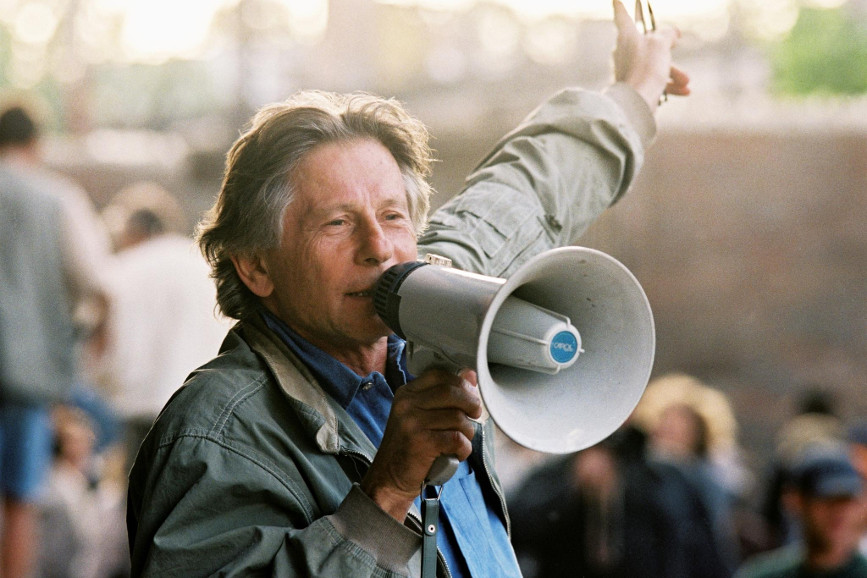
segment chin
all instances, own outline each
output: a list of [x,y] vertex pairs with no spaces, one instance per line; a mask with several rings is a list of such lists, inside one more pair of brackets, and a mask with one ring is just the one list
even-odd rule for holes
[[367,318],[364,324],[364,331],[371,335],[375,335],[379,337],[387,337],[395,332],[386,325],[378,315],[374,314]]
[[368,345],[373,345],[386,338],[394,332],[389,328],[377,317],[354,326],[354,328],[348,328],[348,335],[359,344]]
[[375,343],[387,338],[394,333],[392,330],[385,326],[382,326],[381,330],[373,331],[368,333],[368,338],[371,343]]

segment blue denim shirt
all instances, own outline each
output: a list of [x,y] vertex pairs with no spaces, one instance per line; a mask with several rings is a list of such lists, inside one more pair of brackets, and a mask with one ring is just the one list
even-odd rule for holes
[[[485,495],[468,460],[460,464],[455,475],[443,488],[440,498],[440,531],[437,537],[437,545],[454,577],[477,577],[494,575],[506,578],[521,575],[505,526],[490,504],[497,497]],[[348,413],[377,448],[381,443],[394,395],[394,390],[413,378],[406,370],[405,342],[393,334],[389,337],[386,376],[376,371],[362,377],[334,358],[308,342],[272,314],[265,312],[263,316],[265,322],[307,366],[323,387]],[[415,504],[420,507],[420,498]]]

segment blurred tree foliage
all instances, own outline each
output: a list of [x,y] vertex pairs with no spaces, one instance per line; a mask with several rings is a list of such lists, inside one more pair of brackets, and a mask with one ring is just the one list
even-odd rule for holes
[[772,52],[773,90],[779,94],[798,95],[819,94],[832,95],[855,95],[867,93],[867,25],[845,6],[833,9],[802,8],[797,22],[788,35]]

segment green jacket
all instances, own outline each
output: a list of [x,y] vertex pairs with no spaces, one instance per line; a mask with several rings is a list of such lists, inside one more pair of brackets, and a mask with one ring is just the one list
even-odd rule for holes
[[450,258],[456,268],[497,277],[508,277],[532,256],[550,249],[574,244],[599,215],[627,192],[644,161],[644,152],[655,137],[656,125],[647,104],[630,87],[617,83],[601,93],[572,89],[560,91],[527,116],[519,126],[502,138],[467,180],[463,191],[451,199],[431,216],[429,228],[419,238],[419,254],[432,253]]
[[[142,447],[130,475],[129,526],[133,575],[168,577],[273,575],[278,576],[411,576],[420,568],[420,516],[414,507],[404,527],[378,508],[357,486],[371,462],[376,449],[345,411],[326,395],[303,364],[260,322],[238,324],[228,335],[219,357],[196,371],[163,411]],[[489,474],[489,482],[502,494],[492,466],[492,432],[479,430],[475,440],[474,467]],[[504,501],[501,514],[506,518]]]
[[848,561],[838,568],[826,570],[812,570],[807,567],[805,553],[802,544],[793,544],[759,554],[748,560],[741,566],[735,574],[734,578],[867,578],[867,559],[857,551],[853,552],[851,557]]
[[[229,334],[219,357],[195,372],[164,409],[140,451],[130,475],[128,521],[133,576],[246,576],[250,575],[351,577],[419,575],[421,541],[417,511],[402,525],[380,510],[357,486],[371,462],[376,450],[344,410],[325,394],[307,369],[266,329],[256,323],[241,323]],[[620,84],[603,94],[567,89],[546,102],[500,143],[469,180],[466,190],[434,214],[428,231],[419,239],[419,252],[449,256],[458,268],[503,277],[529,258],[546,249],[573,243],[593,220],[628,189],[643,160],[644,148],[653,137],[654,125],[649,109],[634,92]],[[500,485],[493,472],[492,425],[489,421],[474,439],[473,466],[500,496],[501,516],[509,527]]]

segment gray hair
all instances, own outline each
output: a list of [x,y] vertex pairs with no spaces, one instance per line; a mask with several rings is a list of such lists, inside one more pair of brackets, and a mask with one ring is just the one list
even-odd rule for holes
[[293,173],[303,159],[318,145],[360,139],[374,139],[381,143],[394,157],[403,176],[411,219],[417,235],[421,233],[426,225],[432,190],[427,180],[432,162],[427,130],[421,122],[410,116],[398,102],[361,93],[339,94],[316,91],[303,91],[284,102],[266,106],[253,117],[250,128],[234,143],[228,154],[223,182],[217,201],[198,226],[197,238],[200,248],[211,267],[211,275],[216,281],[218,306],[224,315],[238,320],[259,309],[259,300],[241,281],[231,260],[232,256],[250,256],[278,246],[282,236],[283,216],[294,195]]

